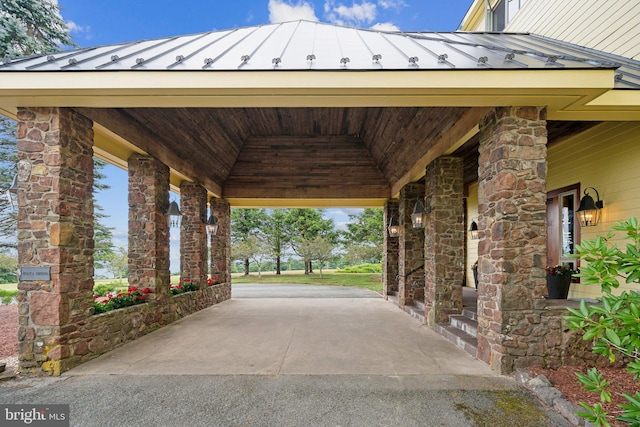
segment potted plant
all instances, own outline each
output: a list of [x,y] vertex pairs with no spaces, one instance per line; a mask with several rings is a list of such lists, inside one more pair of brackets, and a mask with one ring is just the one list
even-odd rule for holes
[[567,298],[572,276],[574,274],[578,272],[573,269],[572,265],[568,263],[563,263],[562,265],[548,266],[546,267],[547,277],[547,281],[548,299],[565,299]]

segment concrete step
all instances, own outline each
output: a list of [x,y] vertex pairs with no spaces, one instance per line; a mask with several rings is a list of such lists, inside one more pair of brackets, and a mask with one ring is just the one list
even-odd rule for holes
[[435,324],[435,331],[437,332],[473,357],[477,359],[477,338],[472,336],[461,330],[454,327],[449,324]]
[[473,337],[477,337],[478,322],[464,315],[450,315],[449,318],[451,326],[461,330]]
[[477,313],[477,307],[464,307],[461,314],[473,320],[477,321],[478,318]]
[[420,309],[414,305],[406,305],[401,307],[402,309],[413,317],[417,319],[424,325],[425,321],[424,308]]

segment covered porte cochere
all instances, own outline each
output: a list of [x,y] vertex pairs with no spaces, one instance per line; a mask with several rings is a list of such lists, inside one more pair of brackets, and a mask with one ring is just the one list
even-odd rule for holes
[[[598,122],[640,120],[640,99],[629,79],[640,68],[567,44],[526,34],[432,33],[388,33],[300,21],[85,49],[27,58],[5,58],[0,65],[0,112],[18,120],[19,266],[44,274],[41,280],[23,276],[19,284],[19,344],[21,372],[56,375],[138,336],[230,297],[230,207],[382,207],[386,222],[398,221],[399,237],[385,236],[384,294],[398,293],[401,306],[423,298],[426,323],[432,326],[461,311],[466,260],[465,191],[469,182],[478,182],[479,274],[478,301],[478,358],[503,374],[521,366],[560,363],[565,351],[559,314],[545,309],[547,146]],[[93,314],[93,155],[128,170],[129,231],[129,285],[149,289],[148,303],[100,315]],[[201,285],[197,292],[172,297],[169,288],[167,207],[170,187],[180,192],[183,217],[181,229],[181,278]],[[207,204],[221,225],[210,246],[212,270],[224,283],[208,287]],[[418,200],[424,207],[424,228],[413,228],[411,215]]]

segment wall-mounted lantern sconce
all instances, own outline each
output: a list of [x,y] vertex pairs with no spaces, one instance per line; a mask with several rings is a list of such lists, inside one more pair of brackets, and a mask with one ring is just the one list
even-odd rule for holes
[[218,231],[219,225],[217,218],[212,213],[209,217],[207,221],[206,226],[207,233],[211,236],[216,236]]
[[169,206],[166,212],[169,227],[178,228],[180,227],[182,214],[179,209],[178,202],[172,201]]
[[472,220],[470,226],[469,230],[471,239],[478,239],[478,225],[476,221],[477,220]]
[[[599,194],[595,188],[591,187],[587,187],[584,191],[584,195],[580,202],[580,205],[577,211],[578,219],[582,227],[595,226],[599,223],[601,213],[601,209],[603,209],[604,204],[602,200],[600,200]],[[596,201],[587,193],[590,188],[596,193],[597,201]]]
[[390,220],[388,228],[388,233],[389,237],[396,238],[394,237],[399,237],[400,233],[400,225],[398,221],[394,216]]
[[415,204],[413,212],[411,216],[413,228],[424,228],[425,216],[425,209],[420,197]]

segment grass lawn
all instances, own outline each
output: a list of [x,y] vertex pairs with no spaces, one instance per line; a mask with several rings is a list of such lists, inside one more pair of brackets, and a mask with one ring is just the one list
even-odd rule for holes
[[[314,274],[306,275],[301,271],[283,271],[281,275],[277,275],[273,272],[267,272],[262,274],[262,279],[258,278],[258,274],[253,272],[250,276],[245,276],[241,273],[234,273],[232,276],[232,283],[273,283],[296,284],[307,284],[336,286],[346,286],[357,287],[377,291],[382,291],[381,273],[337,273],[331,270],[323,270],[323,279],[320,279],[318,270]],[[125,288],[128,284],[123,278],[121,285],[117,279],[102,279],[95,280],[95,284],[108,284],[112,283],[119,287]],[[17,283],[9,283],[7,284],[0,284],[0,290],[9,291],[17,291]],[[171,276],[171,284],[177,284],[179,280],[179,275]]]
[[12,291],[17,290],[17,283],[7,283],[5,284],[0,284],[0,290],[5,290]]
[[253,273],[247,277],[241,274],[234,274],[232,277],[232,284],[251,283],[297,284],[304,284],[357,287],[377,291],[381,291],[383,287],[380,273],[339,273],[323,271],[323,277],[321,280],[318,271],[311,275],[304,275],[304,273],[298,272],[279,275],[275,275],[273,272],[263,273],[262,278],[258,278],[258,273]]

